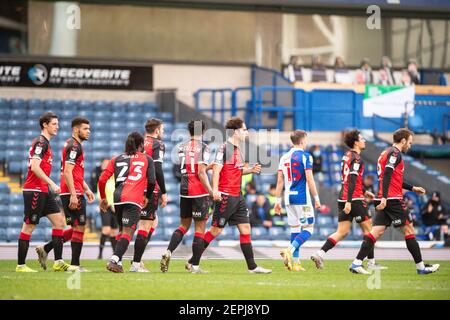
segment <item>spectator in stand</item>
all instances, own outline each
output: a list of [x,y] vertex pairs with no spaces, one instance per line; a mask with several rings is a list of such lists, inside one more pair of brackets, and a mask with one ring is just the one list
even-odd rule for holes
[[418,65],[416,61],[417,60],[411,59],[408,61],[407,70],[411,80],[411,83],[418,84],[420,84],[420,78],[418,69]]
[[342,57],[338,56],[335,60],[334,67],[334,82],[336,83],[347,84],[351,84],[352,80],[350,76],[348,68],[346,66],[344,61]]
[[321,60],[321,56],[319,55],[313,55],[312,58],[311,80],[313,82],[327,82],[326,68],[324,66]]
[[[447,240],[449,230],[447,222],[447,215],[446,210],[444,206],[441,201],[441,197],[439,192],[435,191],[432,196],[427,203],[422,214],[422,220],[424,225],[428,227],[426,233],[431,233],[430,238],[431,239]],[[441,239],[441,234],[443,235],[443,239]]]
[[404,86],[409,86],[413,84],[411,78],[411,77],[408,71],[406,70],[402,70],[401,84]]
[[92,192],[95,193],[97,192],[97,187],[99,178],[101,174],[106,168],[109,162],[109,159],[103,158],[101,161],[101,162],[94,170],[91,174],[90,183]]
[[256,200],[252,205],[251,210],[250,223],[252,227],[258,226],[262,226],[268,228],[272,227],[273,224],[271,215],[270,214],[271,206],[269,200],[262,194],[258,194]]
[[322,155],[321,151],[320,146],[316,145],[313,145],[310,149],[310,153],[313,159],[313,175],[322,171]]
[[287,77],[291,82],[295,82],[297,81],[302,82],[303,80],[302,67],[298,64],[300,63],[299,59],[300,60],[298,56],[291,56],[290,61],[290,62],[287,67]]
[[390,58],[386,56],[382,56],[381,63],[379,73],[380,77],[379,82],[379,84],[384,85],[394,85],[395,83],[394,77],[393,75],[392,64]]
[[357,84],[372,84],[374,83],[372,70],[369,59],[368,58],[364,58],[361,63],[360,68],[361,69],[357,70],[356,79]]
[[245,199],[248,206],[251,207],[254,202],[256,201],[257,195],[257,190],[255,184],[252,182],[248,182],[245,187]]

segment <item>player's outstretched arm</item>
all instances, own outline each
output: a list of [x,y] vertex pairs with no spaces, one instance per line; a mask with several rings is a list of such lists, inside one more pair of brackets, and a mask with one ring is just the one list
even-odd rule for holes
[[208,177],[207,172],[209,165],[208,165],[204,163],[199,163],[198,166],[198,177],[202,184],[206,189],[211,196],[213,196],[213,191]]
[[221,164],[214,163],[213,166],[212,183],[213,197],[214,201],[221,201],[221,196],[218,190],[219,180],[220,173],[223,167]]
[[282,171],[278,171],[277,177],[276,194],[276,202],[274,206],[274,210],[275,214],[280,215],[282,206],[281,207],[282,197],[281,199],[283,188],[284,180]]
[[52,179],[49,176],[48,177],[40,167],[41,159],[37,158],[32,158],[31,161],[31,171],[40,179],[49,185],[50,185],[51,189],[57,194],[61,193],[60,192],[60,189]]
[[261,165],[258,163],[256,163],[250,168],[247,163],[246,163],[243,169],[243,175],[245,175],[254,173],[259,174],[261,171]]
[[109,205],[106,197],[106,193],[105,191],[107,182],[114,173],[114,166],[115,158],[112,158],[107,167],[102,173],[99,178],[98,185],[98,190],[100,194],[100,209],[105,212],[106,212],[107,209]]
[[314,199],[315,203],[315,208],[318,209],[322,206],[321,205],[315,182],[314,179],[312,170],[306,170],[306,178],[307,182],[310,192]]
[[94,194],[90,189],[88,185],[84,180],[83,183],[83,188],[88,199],[88,203],[93,203],[95,199],[95,195]]

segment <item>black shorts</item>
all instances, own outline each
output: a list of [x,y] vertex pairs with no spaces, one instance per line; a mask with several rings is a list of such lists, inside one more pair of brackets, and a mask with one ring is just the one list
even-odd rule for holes
[[141,220],[155,220],[157,215],[157,211],[159,203],[159,199],[161,198],[161,194],[159,193],[152,193],[152,197],[148,202],[147,206],[146,206],[141,210],[140,217]]
[[215,206],[212,221],[212,226],[222,228],[224,228],[227,223],[231,226],[241,224],[250,223],[249,212],[244,198],[242,195],[238,196],[231,196],[222,194],[222,201],[215,202]]
[[350,203],[352,204],[350,213],[349,214],[345,214],[343,210],[346,202],[338,202],[338,208],[339,212],[338,217],[338,222],[342,222],[347,221],[352,222],[354,218],[356,222],[359,223],[369,220],[371,217],[370,211],[368,210],[366,202],[363,200],[355,200]]
[[73,210],[69,208],[70,200],[70,195],[62,195],[60,196],[64,212],[66,219],[66,224],[74,227],[77,226],[86,226],[86,200],[84,196],[79,195],[77,196],[78,200],[78,205],[77,209]]
[[38,225],[41,217],[44,217],[50,214],[59,213],[60,209],[54,195],[45,192],[23,191],[24,205],[24,219],[23,221],[27,224],[31,224]]
[[115,211],[117,219],[118,225],[121,227],[129,227],[135,230],[139,221],[141,212],[141,208],[139,206],[132,204],[122,204],[120,205],[115,205]]
[[[411,215],[402,199],[392,199],[391,200],[387,200],[387,204],[384,210],[380,211],[377,210],[375,216],[373,220],[373,226],[390,226],[391,224],[395,227],[402,227],[408,224],[412,224],[412,219]],[[375,207],[380,204],[380,200],[375,200],[374,203]]]
[[117,220],[116,218],[116,214],[110,209],[112,208],[107,208],[109,209],[105,212],[100,212],[102,224],[103,227],[111,227],[111,229],[115,229],[118,228]]
[[203,196],[205,197],[191,198],[180,197],[180,218],[191,218],[197,221],[204,221],[208,220],[209,216],[210,202],[210,196]]

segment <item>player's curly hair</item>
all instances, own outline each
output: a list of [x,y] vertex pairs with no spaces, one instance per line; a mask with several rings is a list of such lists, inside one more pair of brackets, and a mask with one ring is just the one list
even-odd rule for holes
[[133,155],[137,153],[138,152],[140,147],[143,147],[144,143],[144,139],[142,135],[138,132],[133,132],[128,135],[125,145],[125,153],[128,155]]
[[348,131],[349,132],[345,133],[344,140],[345,145],[351,149],[354,148],[355,142],[357,142],[359,139],[360,131],[356,129],[352,129],[354,130]]

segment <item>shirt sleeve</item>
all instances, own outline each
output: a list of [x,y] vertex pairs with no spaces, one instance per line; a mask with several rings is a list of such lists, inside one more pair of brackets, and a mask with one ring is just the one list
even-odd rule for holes
[[202,149],[202,153],[200,159],[199,158],[198,163],[207,164],[209,164],[211,156],[209,146],[205,144],[203,144]]
[[81,144],[77,143],[75,144],[72,139],[70,144],[67,145],[66,150],[66,159],[65,161],[72,164],[75,164],[77,159],[81,156],[82,152],[82,149]]
[[388,155],[387,159],[386,168],[390,168],[395,169],[397,165],[401,162],[401,154],[400,152],[396,150],[392,150]]
[[49,145],[47,141],[41,140],[40,140],[36,142],[33,147],[32,158],[36,158],[42,160],[45,156],[46,152],[47,153]]
[[220,165],[224,165],[224,159],[226,155],[225,144],[219,148],[217,152],[213,163],[216,164]]
[[305,153],[306,161],[305,171],[306,170],[312,170],[313,166],[313,161],[312,157],[309,153]]
[[155,143],[153,147],[153,157],[152,155],[153,162],[158,162],[162,163],[163,161],[164,156],[165,152],[165,146],[160,140],[156,140],[159,142],[157,143]]
[[115,169],[114,171],[115,158],[111,159],[107,167],[106,168],[102,173],[99,179],[98,186],[98,188],[100,195],[101,200],[106,198],[106,190],[105,192],[107,182],[114,174]]
[[359,174],[361,167],[362,163],[361,162],[361,158],[357,157],[353,157],[353,158],[350,163],[350,170],[349,174],[352,175],[359,175]]

